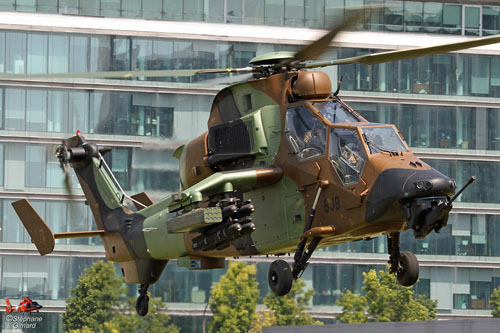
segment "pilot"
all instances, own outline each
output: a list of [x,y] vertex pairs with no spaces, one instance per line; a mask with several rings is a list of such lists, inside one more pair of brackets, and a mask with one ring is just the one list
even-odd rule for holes
[[315,129],[308,130],[304,135],[303,140],[305,144],[304,145],[304,149],[308,148],[312,148],[320,151],[321,155],[324,152],[326,144],[326,132],[324,127],[322,126]]
[[345,146],[346,147],[341,148],[341,151],[343,159],[352,167],[356,170],[358,170],[359,166],[360,160],[361,159],[357,152],[351,150],[349,147]]

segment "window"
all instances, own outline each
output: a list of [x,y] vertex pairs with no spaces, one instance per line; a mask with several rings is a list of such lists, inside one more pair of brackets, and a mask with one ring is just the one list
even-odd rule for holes
[[253,0],[251,1],[245,1],[245,17],[243,23],[246,24],[263,24],[264,22],[264,7],[265,9],[264,2],[266,0]]
[[329,101],[327,102],[312,102],[312,104],[324,117],[327,121],[333,124],[338,123],[343,123],[364,121],[350,111],[347,107],[338,101]]
[[489,297],[493,291],[491,281],[488,282],[484,281],[470,281],[470,309],[489,309]]
[[332,128],[330,135],[330,147],[329,156],[340,178],[345,185],[357,183],[360,176],[366,160],[366,155],[358,134],[356,130],[340,129]]
[[424,2],[424,32],[437,33],[441,33],[442,17],[443,5],[442,3],[428,2]]
[[325,28],[330,27],[339,22],[343,19],[344,11],[344,1],[342,0],[325,0]]
[[[0,144],[0,186],[3,186],[4,184],[4,144]],[[1,231],[0,233],[1,235]]]
[[304,0],[285,0],[285,26],[295,26],[297,27],[304,26]]
[[70,133],[74,133],[78,130],[82,131],[82,133],[89,133],[89,92],[82,92],[76,91],[74,92],[70,92],[69,105],[68,112],[70,120],[68,131]]
[[204,9],[203,0],[184,0],[184,9],[183,7],[184,15],[183,20],[188,21],[204,21]]
[[27,73],[34,74],[47,73],[48,47],[48,36],[43,34],[38,34],[32,33],[28,35],[27,56]]
[[443,9],[443,33],[448,34],[462,34],[462,14],[461,12],[462,6],[460,5],[444,4]]
[[28,187],[36,187],[41,188],[46,186],[45,182],[46,166],[46,147],[42,145],[26,145],[26,163],[25,186]]
[[59,13],[68,14],[79,14],[78,12],[79,4],[79,0],[59,0]]
[[469,294],[453,294],[454,309],[470,309],[470,304],[471,298]]
[[49,35],[49,62],[48,67],[49,73],[67,73],[69,68],[69,36],[61,35]]
[[89,42],[89,38],[86,36],[70,36],[69,62],[69,72],[75,72],[80,73],[88,71],[89,61],[88,56]]
[[5,50],[6,54],[6,66],[5,73],[14,74],[25,74],[26,68],[26,33],[8,32],[6,34],[6,46]]
[[483,35],[487,36],[490,35],[495,35],[500,33],[500,6],[483,6],[482,22],[483,24]]
[[99,8],[100,0],[86,0],[80,2],[80,14],[83,15],[94,16],[98,16],[100,15],[99,11],[100,12]]
[[121,17],[140,18],[141,16],[141,2],[143,1],[131,0],[120,0],[121,4]]
[[9,88],[5,90],[5,122],[4,129],[9,130],[25,130],[25,119],[26,97],[26,91],[22,89],[13,89]]
[[286,114],[285,129],[285,133],[293,151],[301,160],[312,158],[324,155],[326,148],[326,126],[322,123],[308,110],[303,106],[294,107],[288,108]]
[[57,13],[58,11],[58,0],[37,0],[37,4],[36,8],[38,12],[51,13]]
[[120,4],[121,0],[101,0],[101,16],[119,17],[120,15]]
[[362,129],[363,135],[372,155],[381,152],[389,152],[393,151],[402,152],[407,152],[408,150],[404,145],[400,137],[396,132],[393,127],[367,127]]
[[305,26],[313,28],[322,28],[324,27],[329,28],[332,24],[324,24],[325,16],[324,8],[325,6],[325,0],[306,0],[305,3],[304,13],[305,17]]
[[[242,8],[242,0],[225,0],[226,4],[226,23],[242,23],[242,15],[243,17]],[[214,14],[210,13],[211,16],[214,17],[211,21],[215,20],[218,21],[221,17],[221,13],[223,12],[223,8],[219,9],[216,5],[217,11],[214,11]],[[221,1],[219,6],[224,7],[223,0],[216,0],[217,2]],[[212,4],[213,0],[210,0],[210,8],[213,8]]]
[[463,34],[468,35],[481,36],[481,13],[482,9],[481,6],[463,6],[464,25],[464,29]]
[[268,25],[283,25],[284,21],[284,0],[264,0],[265,2],[265,21],[264,23]]
[[30,131],[46,131],[47,104],[47,91],[41,90],[32,89],[27,91],[26,116],[26,129]]
[[163,18],[169,20],[182,20],[183,16],[183,2],[178,0],[163,0]]
[[385,1],[385,12],[384,23],[387,31],[403,31],[403,5],[404,1]]
[[160,0],[142,0],[142,17],[148,19],[161,19],[162,17],[162,1]]
[[404,1],[404,17],[405,31],[410,32],[421,32],[423,24],[423,3],[421,2],[408,1]]
[[68,127],[67,129],[68,121],[68,91],[48,91],[48,102],[47,127],[47,131],[52,132],[68,132]]

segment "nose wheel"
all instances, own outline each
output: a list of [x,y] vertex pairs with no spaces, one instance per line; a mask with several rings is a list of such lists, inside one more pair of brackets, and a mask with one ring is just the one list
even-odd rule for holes
[[139,316],[144,316],[148,313],[148,309],[149,297],[147,293],[147,288],[148,290],[149,285],[144,285],[144,284],[139,286],[139,295],[136,302],[136,310]]
[[412,252],[408,251],[400,252],[399,241],[400,233],[392,233],[387,236],[388,244],[388,248],[390,256],[389,260],[390,268],[390,273],[396,274],[396,278],[399,284],[403,286],[412,286],[417,282],[419,274],[419,267],[418,260]]

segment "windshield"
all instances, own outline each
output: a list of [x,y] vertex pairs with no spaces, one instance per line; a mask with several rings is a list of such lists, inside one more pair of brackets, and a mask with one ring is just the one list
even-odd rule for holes
[[346,107],[341,103],[337,101],[331,100],[326,102],[312,102],[312,104],[324,117],[328,121],[333,124],[338,123],[359,122],[363,120],[354,114]]
[[393,127],[369,127],[365,128],[362,128],[363,135],[372,155],[381,152],[390,152],[394,151],[403,152],[408,152],[408,150],[403,143],[400,137]]

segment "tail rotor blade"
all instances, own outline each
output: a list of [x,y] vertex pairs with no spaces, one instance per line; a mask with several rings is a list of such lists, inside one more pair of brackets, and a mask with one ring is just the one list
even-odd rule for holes
[[68,165],[66,164],[64,168],[65,177],[64,180],[65,188],[68,195],[72,198],[73,195],[72,190],[72,184],[71,177],[70,177]]

